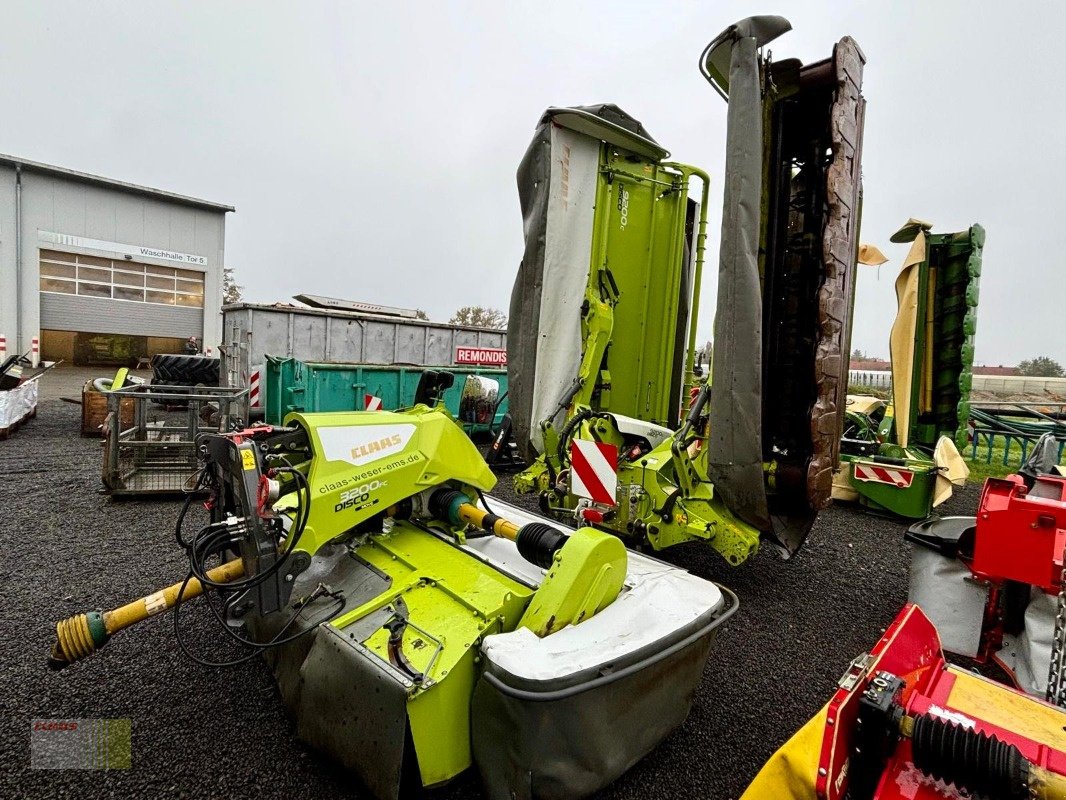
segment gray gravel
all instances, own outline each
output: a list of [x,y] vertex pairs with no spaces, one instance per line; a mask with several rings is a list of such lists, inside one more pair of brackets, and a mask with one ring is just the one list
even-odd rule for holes
[[[0,639],[0,695],[5,713],[0,745],[0,797],[263,797],[314,798],[366,796],[352,778],[296,742],[267,668],[259,660],[231,670],[207,670],[185,660],[176,650],[169,618],[152,620],[120,636],[87,662],[53,674],[44,667],[56,620],[87,609],[114,607],[181,577],[184,558],[172,539],[177,502],[110,501],[99,494],[100,442],[78,438],[78,407],[46,399],[37,418],[0,445],[0,465],[5,481],[0,499],[4,543],[0,548],[0,595],[3,599],[3,635]],[[740,568],[728,568],[710,549],[691,544],[666,552],[666,559],[735,590],[742,606],[720,635],[686,724],[602,795],[607,798],[664,797],[736,798],[772,751],[823,704],[850,660],[874,642],[905,601],[907,558],[902,525],[837,506],[822,514],[803,552],[789,563],[764,553]],[[111,772],[33,770],[29,768],[30,719],[124,717],[133,719],[133,768]],[[480,797],[477,778],[469,774],[434,795],[440,798]],[[948,503],[945,513],[973,513],[978,487],[967,487]],[[212,627],[190,618],[189,631],[193,643],[221,644]],[[507,497],[508,476],[503,475],[498,493]]]

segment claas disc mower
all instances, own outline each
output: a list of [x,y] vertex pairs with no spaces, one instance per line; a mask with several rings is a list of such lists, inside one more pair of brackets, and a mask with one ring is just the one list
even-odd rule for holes
[[[178,536],[189,557],[189,572],[181,582],[110,612],[82,614],[59,623],[50,664],[60,668],[87,657],[126,627],[170,609],[181,648],[198,661],[216,666],[266,654],[300,738],[355,772],[377,798],[395,798],[402,788],[442,784],[477,763],[490,797],[581,797],[601,788],[644,755],[685,718],[718,627],[736,610],[737,600],[729,590],[637,553],[629,553],[617,537],[591,528],[567,529],[485,496],[496,481],[475,446],[437,399],[453,376],[428,370],[418,391],[419,403],[406,411],[290,414],[282,427],[265,426],[200,437],[202,487],[209,491],[210,523],[193,535],[179,522]],[[181,612],[197,597],[247,652],[224,663],[182,635]]]
[[[539,494],[542,510],[573,523],[590,525],[657,549],[692,540],[706,541],[731,564],[740,564],[768,540],[787,558],[801,546],[819,509],[829,501],[842,427],[860,209],[860,168],[865,102],[860,94],[864,57],[851,37],[840,39],[829,58],[805,65],[795,59],[775,61],[762,48],[791,28],[781,16],[743,19],[712,40],[700,59],[701,73],[728,103],[725,189],[712,372],[709,381],[696,362],[696,332],[707,218],[707,176],[698,169],[671,161],[640,123],[614,106],[550,109],[543,117],[517,175],[527,243],[512,297],[508,331],[509,389],[516,440],[531,466],[514,479],[517,491]],[[701,182],[699,203],[688,197],[692,180]]]

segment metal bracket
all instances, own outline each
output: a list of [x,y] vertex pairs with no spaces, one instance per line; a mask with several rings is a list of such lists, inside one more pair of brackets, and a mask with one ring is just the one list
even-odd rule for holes
[[872,662],[872,656],[868,653],[864,653],[856,657],[850,662],[849,666],[843,676],[838,680],[838,687],[847,691],[852,691],[866,675]]

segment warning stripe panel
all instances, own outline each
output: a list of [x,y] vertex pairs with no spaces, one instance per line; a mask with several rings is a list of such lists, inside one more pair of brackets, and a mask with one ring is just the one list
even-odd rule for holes
[[575,495],[586,498],[598,503],[612,506],[616,505],[615,497],[617,489],[617,448],[612,445],[576,439],[571,446],[571,489]]
[[251,373],[249,384],[249,400],[251,408],[257,408],[261,407],[261,370],[256,370]]
[[870,464],[854,463],[854,478],[859,481],[881,483],[896,486],[900,488],[907,488],[912,484],[914,476],[913,472],[909,470]]

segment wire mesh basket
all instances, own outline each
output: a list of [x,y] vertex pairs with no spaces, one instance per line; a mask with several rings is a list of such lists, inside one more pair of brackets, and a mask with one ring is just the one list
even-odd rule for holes
[[[198,466],[196,439],[199,434],[231,430],[242,425],[248,418],[248,391],[246,387],[186,387],[141,385],[108,392],[108,413],[105,423],[104,457],[102,478],[105,489],[110,495],[135,495],[177,493],[191,489]],[[127,413],[119,414],[120,403],[127,400],[133,401],[132,424]]]

